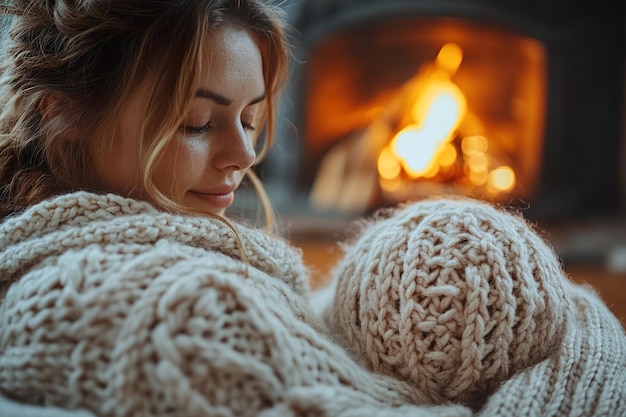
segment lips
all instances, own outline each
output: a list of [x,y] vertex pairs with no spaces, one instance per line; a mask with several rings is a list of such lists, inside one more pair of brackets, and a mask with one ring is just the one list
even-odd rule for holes
[[237,187],[228,186],[224,186],[206,190],[190,190],[189,193],[195,197],[203,201],[212,207],[219,209],[225,209],[234,203],[234,191]]

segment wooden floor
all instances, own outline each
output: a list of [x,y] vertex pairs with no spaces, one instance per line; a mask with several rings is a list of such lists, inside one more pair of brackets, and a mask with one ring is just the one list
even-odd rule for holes
[[[626,329],[626,273],[618,273],[606,271],[601,266],[589,265],[565,265],[566,272],[577,282],[589,284],[595,289]],[[304,261],[312,271],[312,286],[316,287],[326,279],[330,270],[335,264],[341,255],[341,251],[335,242],[325,239],[323,238],[292,238],[292,244],[302,249]]]

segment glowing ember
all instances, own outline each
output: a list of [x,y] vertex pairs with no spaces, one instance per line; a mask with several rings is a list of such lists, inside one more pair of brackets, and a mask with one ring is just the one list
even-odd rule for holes
[[488,186],[491,192],[504,192],[512,190],[515,185],[515,174],[512,168],[508,166],[501,166],[490,172],[488,182]]

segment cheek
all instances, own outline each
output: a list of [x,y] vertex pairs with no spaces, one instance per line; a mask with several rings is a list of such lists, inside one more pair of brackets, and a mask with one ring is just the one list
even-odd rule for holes
[[159,190],[171,198],[175,200],[182,197],[184,193],[194,186],[203,175],[207,164],[209,150],[205,141],[196,141],[174,138],[167,146],[164,150],[164,156],[158,165],[155,174],[154,181]]

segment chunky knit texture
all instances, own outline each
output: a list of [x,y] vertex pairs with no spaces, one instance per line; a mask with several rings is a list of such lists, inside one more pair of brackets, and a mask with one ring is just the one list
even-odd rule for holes
[[554,253],[522,218],[501,211],[490,205],[473,201],[438,200],[422,202],[371,226],[348,252],[335,271],[338,282],[330,321],[351,345],[364,364],[376,371],[398,376],[419,386],[434,403],[448,399],[468,402],[491,393],[501,382],[516,371],[544,360],[560,343],[570,315],[571,302],[564,288],[567,280]]
[[[111,195],[98,195],[81,192],[53,198],[9,219],[0,226],[0,283],[7,290],[0,305],[0,394],[14,401],[0,398],[0,417],[18,408],[25,415],[58,416],[59,408],[81,410],[95,416],[468,416],[475,412],[485,416],[620,416],[626,414],[626,337],[619,323],[593,293],[568,281],[543,243],[521,223],[513,227],[509,218],[494,210],[493,234],[514,232],[531,240],[518,246],[500,236],[459,254],[445,251],[437,236],[418,232],[424,206],[416,203],[387,220],[369,226],[376,235],[389,232],[394,222],[412,227],[398,227],[385,259],[403,262],[388,269],[389,281],[374,267],[380,248],[367,243],[367,230],[353,247],[362,259],[353,251],[336,270],[339,298],[361,289],[352,313],[339,318],[340,309],[327,308],[331,332],[312,312],[307,299],[307,274],[299,252],[282,240],[237,224],[249,263],[242,263],[234,233],[218,220],[162,214],[147,204]],[[407,317],[385,321],[390,337],[373,336],[362,350],[363,340],[347,331],[366,319],[382,329],[383,320],[372,319],[367,305],[379,304],[381,317]],[[490,209],[472,202],[441,203],[460,219],[477,210],[479,218]],[[454,389],[442,385],[440,371],[428,373],[429,365],[414,349],[432,345],[433,359]],[[518,252],[520,257],[496,262],[484,253],[506,241],[504,253]],[[410,259],[407,248],[428,237],[420,248],[433,251],[430,259]],[[471,403],[468,394],[486,391],[479,410],[448,402],[447,398]],[[484,222],[465,222],[469,234],[483,232]],[[397,334],[412,333],[413,344],[400,345]],[[413,271],[413,285],[393,269]],[[390,288],[404,288],[401,302]],[[463,260],[469,262],[465,270],[456,265]],[[419,295],[420,291],[431,299],[427,304]],[[365,259],[371,267],[357,268]],[[392,327],[403,322],[402,333]],[[387,290],[373,290],[383,282]],[[419,316],[421,308],[432,313]],[[440,359],[449,358],[448,369]],[[466,301],[477,299],[478,307]],[[398,249],[404,256],[392,255]]]
[[190,416],[323,415],[377,415],[377,410],[388,408],[390,415],[468,415],[462,407],[418,408],[412,411],[403,405],[427,401],[416,388],[390,378],[380,379],[361,367],[324,335],[322,322],[312,313],[306,299],[306,272],[299,252],[283,241],[256,230],[237,225],[249,263],[243,263],[234,233],[222,222],[213,219],[177,216],[159,212],[147,204],[116,196],[75,193],[44,202],[4,222],[0,230],[0,282],[12,283],[0,307],[0,393],[20,401],[89,410],[99,416]]

